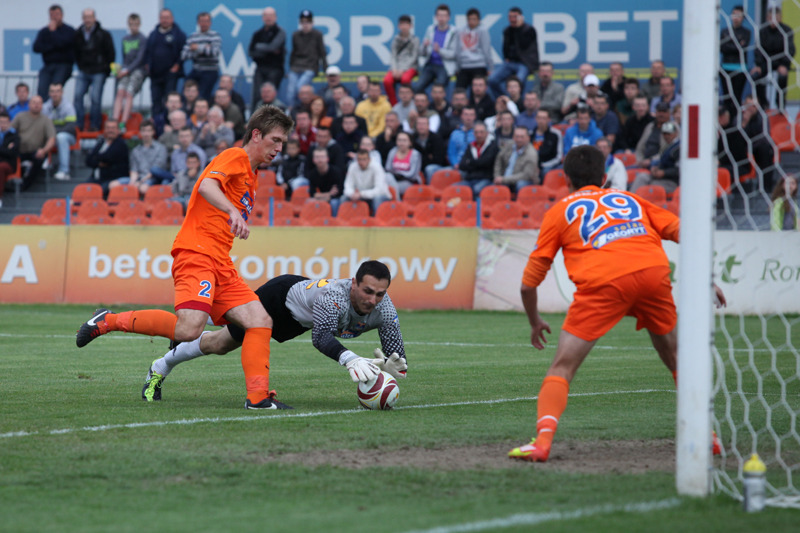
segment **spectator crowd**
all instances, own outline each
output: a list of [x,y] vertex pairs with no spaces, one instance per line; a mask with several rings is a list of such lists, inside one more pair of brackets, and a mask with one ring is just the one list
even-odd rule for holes
[[[540,60],[537,34],[519,7],[510,7],[501,43],[492,43],[477,8],[467,10],[465,27],[454,27],[450,7],[442,3],[434,8],[433,22],[416,35],[409,15],[399,15],[388,70],[382,80],[359,75],[353,88],[343,84],[341,68],[328,64],[323,38],[309,9],[300,11],[298,29],[287,36],[273,7],[264,8],[261,27],[252,36],[247,50],[255,65],[250,106],[234,88],[234,78],[220,73],[221,36],[212,27],[211,14],[198,13],[195,31],[186,35],[167,8],[160,11],[158,25],[145,36],[138,14],[128,16],[128,33],[117,45],[90,8],[83,10],[78,28],[67,25],[60,5],[50,6],[48,25],[39,31],[32,47],[43,59],[34,96],[25,82],[16,86],[16,102],[0,109],[0,186],[17,171],[25,189],[53,155],[54,179],[70,181],[70,149],[87,137],[95,141],[86,158],[91,180],[107,191],[122,185],[135,186],[143,194],[153,185],[172,185],[176,198],[185,200],[206,162],[241,140],[249,114],[262,105],[273,105],[291,114],[297,126],[271,169],[287,198],[304,186],[312,199],[330,203],[333,214],[342,200],[367,200],[373,213],[386,200],[402,198],[409,187],[430,182],[437,171],[454,170],[476,197],[487,186],[507,187],[513,196],[528,185],[541,186],[548,172],[559,169],[566,153],[575,146],[595,144],[607,155],[607,187],[632,189],[659,184],[669,194],[679,187],[680,121],[681,94],[661,59],[652,62],[647,80],[626,76],[623,63],[612,63],[603,81],[589,62],[579,66],[577,80],[566,86],[554,80],[554,64]],[[758,81],[751,96],[745,96],[746,68],[737,58],[751,43],[751,31],[742,25],[743,7],[735,6],[721,38],[720,166],[738,176],[750,173],[752,163],[764,171],[765,183],[771,187],[772,154],[758,110],[783,107],[794,42],[791,28],[781,22],[780,9],[772,8],[758,36],[761,46],[749,75]],[[148,78],[152,108],[146,113],[135,113],[132,103]],[[101,97],[109,77],[115,81],[115,101],[108,115],[102,114]],[[75,76],[73,102],[63,99],[64,85]],[[502,51],[502,63],[494,64],[491,45]],[[316,91],[311,80],[324,73],[325,84]],[[278,98],[285,79],[285,103]]]

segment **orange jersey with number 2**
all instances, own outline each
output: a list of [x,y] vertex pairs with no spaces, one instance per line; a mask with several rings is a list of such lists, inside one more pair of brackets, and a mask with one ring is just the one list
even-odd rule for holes
[[221,263],[230,262],[230,252],[234,237],[230,229],[230,223],[228,214],[212,205],[198,193],[199,184],[205,179],[217,179],[226,197],[240,212],[246,222],[254,206],[257,183],[256,176],[253,172],[246,152],[241,148],[229,148],[213,159],[203,172],[194,187],[187,207],[186,218],[173,243],[173,257],[178,249],[186,249],[210,256]]
[[523,277],[523,283],[534,288],[539,285],[559,249],[563,249],[565,264],[570,278],[579,290],[598,287],[623,275],[657,266],[670,266],[661,243],[662,239],[678,241],[679,219],[669,211],[658,207],[631,193],[587,185],[556,203],[545,215],[534,251],[530,255]]

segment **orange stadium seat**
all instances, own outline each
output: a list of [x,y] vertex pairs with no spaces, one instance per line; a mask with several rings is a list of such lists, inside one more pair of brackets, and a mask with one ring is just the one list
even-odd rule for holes
[[125,185],[119,185],[119,186],[109,189],[107,200],[110,206],[124,201],[139,200],[139,191],[135,186]]
[[470,201],[467,202],[461,202],[453,208],[451,219],[454,226],[477,226],[477,203]]
[[717,173],[717,181],[716,194],[717,198],[718,198],[729,193],[731,189],[731,179],[730,172],[725,168],[719,167]]
[[403,202],[389,201],[381,204],[378,208],[375,214],[375,220],[378,224],[385,225],[389,221],[394,221],[407,218],[408,214],[408,208]]
[[105,217],[109,217],[109,210],[108,205],[103,199],[93,199],[82,202],[77,212],[77,216],[82,216],[86,219],[89,215],[96,214]]
[[496,203],[507,202],[511,200],[511,192],[509,188],[503,185],[490,185],[481,190],[479,195],[483,210],[486,210]]
[[43,224],[39,216],[35,214],[19,214],[14,216],[11,222],[12,225],[38,225]]
[[257,172],[258,183],[259,187],[257,194],[261,194],[261,188],[268,186],[273,186],[277,185],[276,177],[276,173],[274,171],[266,169],[259,169]]
[[462,202],[473,202],[473,193],[470,187],[463,185],[450,185],[443,190],[441,194],[441,200],[445,205],[448,213],[452,213],[455,206]]
[[182,215],[178,216],[170,212],[164,212],[154,211],[151,216],[150,221],[150,225],[163,225],[167,226],[178,225],[182,225],[184,217]]
[[149,187],[145,193],[143,199],[148,212],[152,214],[157,203],[163,200],[173,198],[174,194],[170,185],[155,185]]
[[533,205],[529,211],[529,215],[528,217],[531,229],[537,229],[540,227],[545,214],[550,208],[553,204],[550,202],[538,202]]
[[273,220],[274,226],[300,226],[301,224],[299,219],[295,217],[278,217]]
[[294,209],[295,214],[299,214],[301,210],[303,205],[306,201],[310,199],[309,188],[308,186],[301,186],[292,192],[290,201]]
[[638,188],[634,193],[642,198],[652,203],[660,206],[666,204],[667,200],[666,192],[664,188],[658,185],[647,185]]
[[517,202],[523,210],[526,215],[529,211],[531,206],[537,202],[546,202],[550,200],[551,190],[542,186],[530,185],[520,189],[517,194]]
[[506,221],[516,218],[522,218],[523,214],[522,210],[516,202],[503,202],[494,204],[490,209],[483,209],[483,227],[487,229],[502,229],[505,225]]
[[544,186],[554,190],[567,185],[567,179],[563,169],[554,169],[547,172],[544,177],[542,184]]
[[442,169],[442,170],[435,171],[431,177],[430,185],[434,190],[436,194],[440,194],[447,187],[461,181],[461,173],[455,169]]
[[633,169],[628,169],[626,170],[627,174],[627,179],[628,187],[635,180],[638,173],[647,172],[649,172],[645,169],[631,168]]
[[518,218],[512,218],[505,221],[502,227],[504,229],[537,229],[541,226],[533,220],[527,217],[520,217]]
[[126,218],[137,217],[146,217],[147,215],[145,204],[138,200],[130,200],[121,202],[114,207],[114,217],[118,218],[122,217]]
[[145,215],[141,215],[134,213],[127,213],[121,214],[118,212],[113,218],[113,223],[117,225],[151,225],[151,219]]
[[440,221],[446,220],[446,206],[441,202],[430,201],[419,203],[415,206],[414,214],[414,218],[418,226],[433,226],[440,225]]
[[131,139],[139,136],[139,131],[143,118],[142,114],[138,112],[131,112],[125,124],[125,132],[123,135],[123,139]]
[[184,210],[183,205],[180,201],[169,199],[163,199],[157,201],[150,205],[145,204],[146,209],[150,210],[151,208],[153,213],[158,212],[165,216],[169,215],[173,216],[182,217],[184,216]]
[[636,155],[633,153],[618,153],[613,156],[621,161],[622,161],[625,167],[630,167],[636,164]]
[[301,218],[301,225],[306,226],[322,227],[323,226],[340,226],[339,222],[337,219],[330,216],[325,216],[321,217],[316,217],[305,220]]
[[277,185],[264,185],[262,186],[259,182],[259,187],[256,194],[257,199],[260,197],[268,197],[275,198],[278,200],[285,200],[286,196],[283,188]]
[[352,219],[357,219],[370,216],[369,204],[365,201],[347,201],[341,203],[337,213],[337,217],[341,222],[348,221]]
[[52,198],[47,200],[46,200],[41,209],[40,213],[40,217],[47,220],[58,219],[63,220],[59,223],[63,223],[67,213],[67,200],[63,198]]
[[418,203],[433,201],[435,198],[435,191],[431,186],[425,185],[413,185],[406,190],[403,196],[403,202],[412,210]]
[[362,217],[357,217],[341,219],[339,223],[340,226],[357,227],[370,227],[375,225],[375,218],[368,216]]
[[76,213],[81,203],[87,200],[99,199],[103,200],[103,192],[102,188],[99,184],[91,183],[84,183],[75,186],[71,195],[72,205],[72,211],[74,215]]
[[563,186],[552,190],[551,195],[553,201],[557,201],[568,196],[570,193],[568,186]]
[[309,200],[301,207],[300,216],[301,222],[305,220],[309,220],[317,218],[328,217],[332,217],[332,210],[331,205],[327,201]]

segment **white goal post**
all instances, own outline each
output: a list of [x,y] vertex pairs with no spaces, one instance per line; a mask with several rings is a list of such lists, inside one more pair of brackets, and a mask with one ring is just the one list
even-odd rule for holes
[[711,438],[713,313],[712,308],[712,261],[716,180],[717,108],[718,104],[717,87],[719,55],[718,21],[719,1],[684,0],[682,67],[680,76],[682,89],[681,130],[681,196],[680,215],[681,221],[679,271],[693,274],[682,276],[678,288],[678,356],[676,466],[676,485],[680,495],[707,496],[711,486]]

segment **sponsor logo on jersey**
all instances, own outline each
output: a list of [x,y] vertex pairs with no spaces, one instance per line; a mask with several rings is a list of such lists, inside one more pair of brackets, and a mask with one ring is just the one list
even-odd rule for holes
[[594,249],[598,249],[614,241],[621,239],[647,235],[646,227],[640,222],[626,222],[628,223],[619,224],[612,226],[603,230],[595,236],[591,243]]

